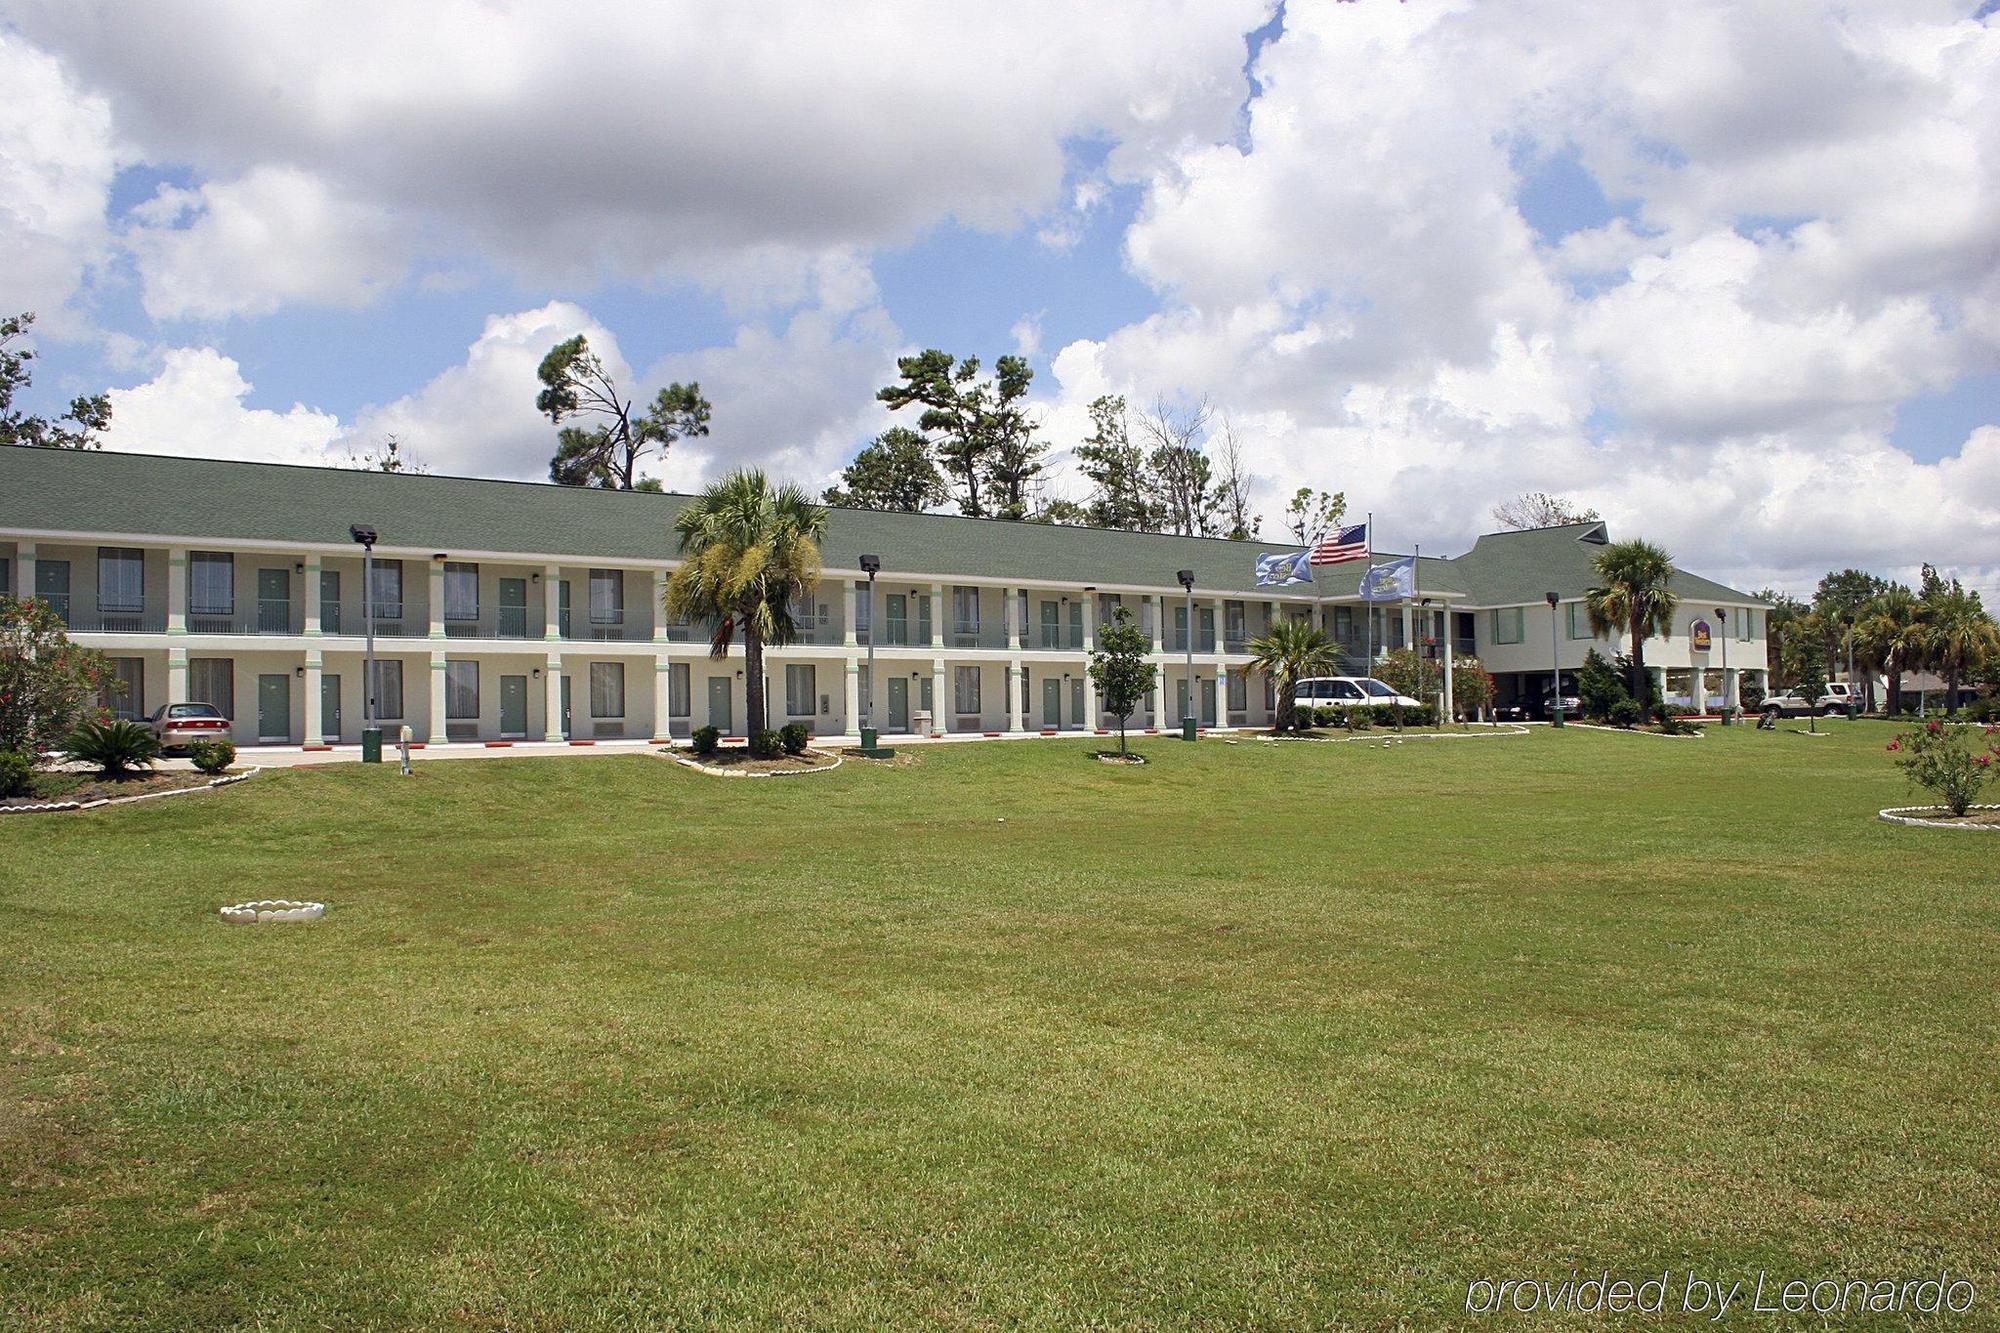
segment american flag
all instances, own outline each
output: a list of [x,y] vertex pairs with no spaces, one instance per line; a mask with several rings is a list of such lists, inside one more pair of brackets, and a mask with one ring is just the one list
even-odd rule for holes
[[1314,566],[1330,565],[1366,559],[1368,555],[1368,524],[1363,524],[1338,528],[1331,536],[1322,537],[1311,549],[1309,563]]

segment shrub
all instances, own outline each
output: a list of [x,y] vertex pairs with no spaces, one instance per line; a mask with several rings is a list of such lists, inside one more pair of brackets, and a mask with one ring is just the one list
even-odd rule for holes
[[236,749],[232,741],[226,738],[196,740],[189,748],[190,757],[195,768],[204,773],[219,774],[228,769],[236,758]]
[[83,723],[71,733],[65,749],[72,758],[94,765],[104,778],[122,778],[136,770],[149,767],[158,756],[159,746],[151,732],[139,723],[123,720]]
[[1312,709],[1312,722],[1315,727],[1334,727],[1342,724],[1342,710],[1333,706],[1319,706]]
[[1655,708],[1654,713],[1663,733],[1671,735],[1684,734],[1690,730],[1684,719],[1695,715],[1694,709],[1678,705],[1660,705]]
[[1406,706],[1402,708],[1403,723],[1407,726],[1425,727],[1435,724],[1435,705],[1424,703],[1413,706]]
[[1966,719],[1974,723],[1987,724],[2000,722],[2000,696],[1988,695],[1975,699],[1962,710]]
[[1345,710],[1345,724],[1350,731],[1363,731],[1371,729],[1373,722],[1373,710],[1365,706],[1351,707]]
[[1615,699],[1610,705],[1606,717],[1612,725],[1623,728],[1630,728],[1639,724],[1644,718],[1644,711],[1638,703],[1628,696]]
[[30,750],[0,750],[0,797],[15,797],[32,795],[33,779],[38,763],[37,756]]
[[117,688],[108,660],[102,653],[75,645],[67,636],[65,623],[43,598],[22,599],[0,594],[0,750],[44,750],[59,746],[80,725],[106,716],[99,700],[106,690]]
[[1934,720],[1922,728],[1901,734],[1887,746],[1912,783],[1938,799],[1955,816],[1963,816],[1992,775],[1996,759],[2000,759],[2000,740],[1995,739],[1995,729],[1990,727],[1974,742],[1969,728],[1945,726]]
[[1620,700],[1630,702],[1629,692],[1614,663],[1592,648],[1587,652],[1584,664],[1577,674],[1577,689],[1581,711],[1592,720],[1613,720],[1614,710]]
[[749,739],[749,752],[754,759],[766,760],[777,758],[783,751],[783,741],[779,732],[771,729],[761,729],[753,732]]
[[1369,707],[1373,722],[1379,726],[1401,726],[1410,710],[1400,709],[1395,705],[1374,705]]
[[1747,712],[1754,712],[1758,710],[1765,696],[1765,692],[1761,685],[1742,683],[1739,687],[1740,708]]
[[695,729],[691,736],[691,742],[694,753],[699,756],[714,756],[719,748],[721,734],[720,729],[711,725]]
[[780,729],[779,733],[785,753],[796,756],[804,754],[811,738],[811,731],[807,724],[793,721]]

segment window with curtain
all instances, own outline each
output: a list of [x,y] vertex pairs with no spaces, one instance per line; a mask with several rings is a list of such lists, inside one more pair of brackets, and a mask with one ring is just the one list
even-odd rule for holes
[[1581,601],[1567,603],[1564,608],[1567,624],[1567,637],[1572,640],[1580,640],[1591,639],[1595,636],[1590,626],[1587,606]]
[[402,720],[404,712],[403,663],[395,659],[376,659],[376,677],[377,687],[375,693],[377,720],[392,719]]
[[210,704],[226,717],[233,718],[235,709],[233,660],[225,658],[190,658],[188,665],[188,687],[189,701]]
[[956,712],[961,715],[977,714],[981,710],[980,691],[980,669],[975,666],[959,666],[954,669],[954,700]]
[[[589,572],[589,616],[592,624],[603,625],[619,624],[623,623],[624,603],[623,594],[624,580],[622,570],[594,569]],[[622,716],[622,698],[621,694],[621,712],[617,714],[601,714],[598,716]]]
[[479,614],[479,566],[474,562],[445,562],[443,574],[444,618],[448,621],[477,621]]
[[789,716],[798,717],[813,716],[816,706],[816,668],[810,664],[789,664],[785,667],[786,711]]
[[1492,641],[1497,644],[1517,644],[1524,640],[1524,607],[1505,608],[1495,608],[1490,612]]
[[625,714],[625,685],[623,664],[615,662],[595,662],[590,664],[590,681],[591,709],[593,718],[623,718]]
[[143,609],[143,583],[144,565],[142,552],[136,549],[101,547],[98,552],[98,605],[101,612],[137,613]]
[[448,720],[476,720],[479,716],[479,671],[477,661],[449,660],[446,664],[446,715]]
[[234,614],[234,557],[228,553],[190,552],[188,568],[189,586],[189,610],[190,614],[224,616]]
[[99,703],[119,719],[135,720],[145,715],[144,702],[144,662],[142,658],[130,657],[110,658],[111,675],[100,697]]
[[1757,610],[1743,607],[1736,612],[1737,638],[1741,641],[1753,640],[1756,636]]
[[368,594],[373,604],[373,615],[380,619],[397,620],[402,618],[404,611],[403,565],[401,559],[378,559],[373,561],[371,586]]
[[866,643],[872,630],[872,618],[873,610],[866,580],[855,581],[854,590],[855,626],[857,640]]
[[1242,673],[1233,671],[1228,673],[1227,698],[1227,705],[1230,709],[1239,711],[1247,709],[1247,677]]
[[685,663],[671,663],[669,674],[669,717],[691,717],[691,667]]
[[979,630],[979,591],[977,587],[955,586],[952,591],[955,632],[959,634],[977,634]]

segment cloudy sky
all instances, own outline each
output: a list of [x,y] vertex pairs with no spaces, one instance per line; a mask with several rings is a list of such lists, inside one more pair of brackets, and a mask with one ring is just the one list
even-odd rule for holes
[[682,488],[745,460],[818,486],[887,420],[872,400],[901,352],[1026,353],[1059,472],[1097,394],[1210,400],[1234,425],[1269,516],[1298,484],[1344,490],[1391,544],[1454,552],[1487,527],[1492,503],[1527,488],[1570,494],[1697,568],[1747,585],[1804,588],[1833,564],[1907,575],[1925,558],[2000,590],[2000,0],[1360,0],[802,4],[496,0],[0,0],[0,309],[39,311],[39,406],[110,386],[113,448],[292,461],[338,460],[396,433],[436,472],[542,477],[553,429],[533,412],[534,366],[552,342],[584,330],[638,390],[696,376],[716,406],[713,436],[674,453],[659,475]]

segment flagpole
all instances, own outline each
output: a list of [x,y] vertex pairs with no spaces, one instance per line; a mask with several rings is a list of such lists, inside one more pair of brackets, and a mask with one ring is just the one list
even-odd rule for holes
[[1372,572],[1372,544],[1373,534],[1372,511],[1367,511],[1364,538],[1364,573],[1362,585],[1365,638],[1365,658],[1364,675],[1372,675],[1373,661],[1373,600],[1366,595],[1367,581]]
[[1420,579],[1420,543],[1414,543],[1411,568],[1412,576],[1411,604],[1413,612],[1413,641],[1409,646],[1418,667],[1418,683],[1420,691],[1427,690],[1428,676],[1421,650],[1422,629],[1421,622],[1422,613],[1419,589]]

